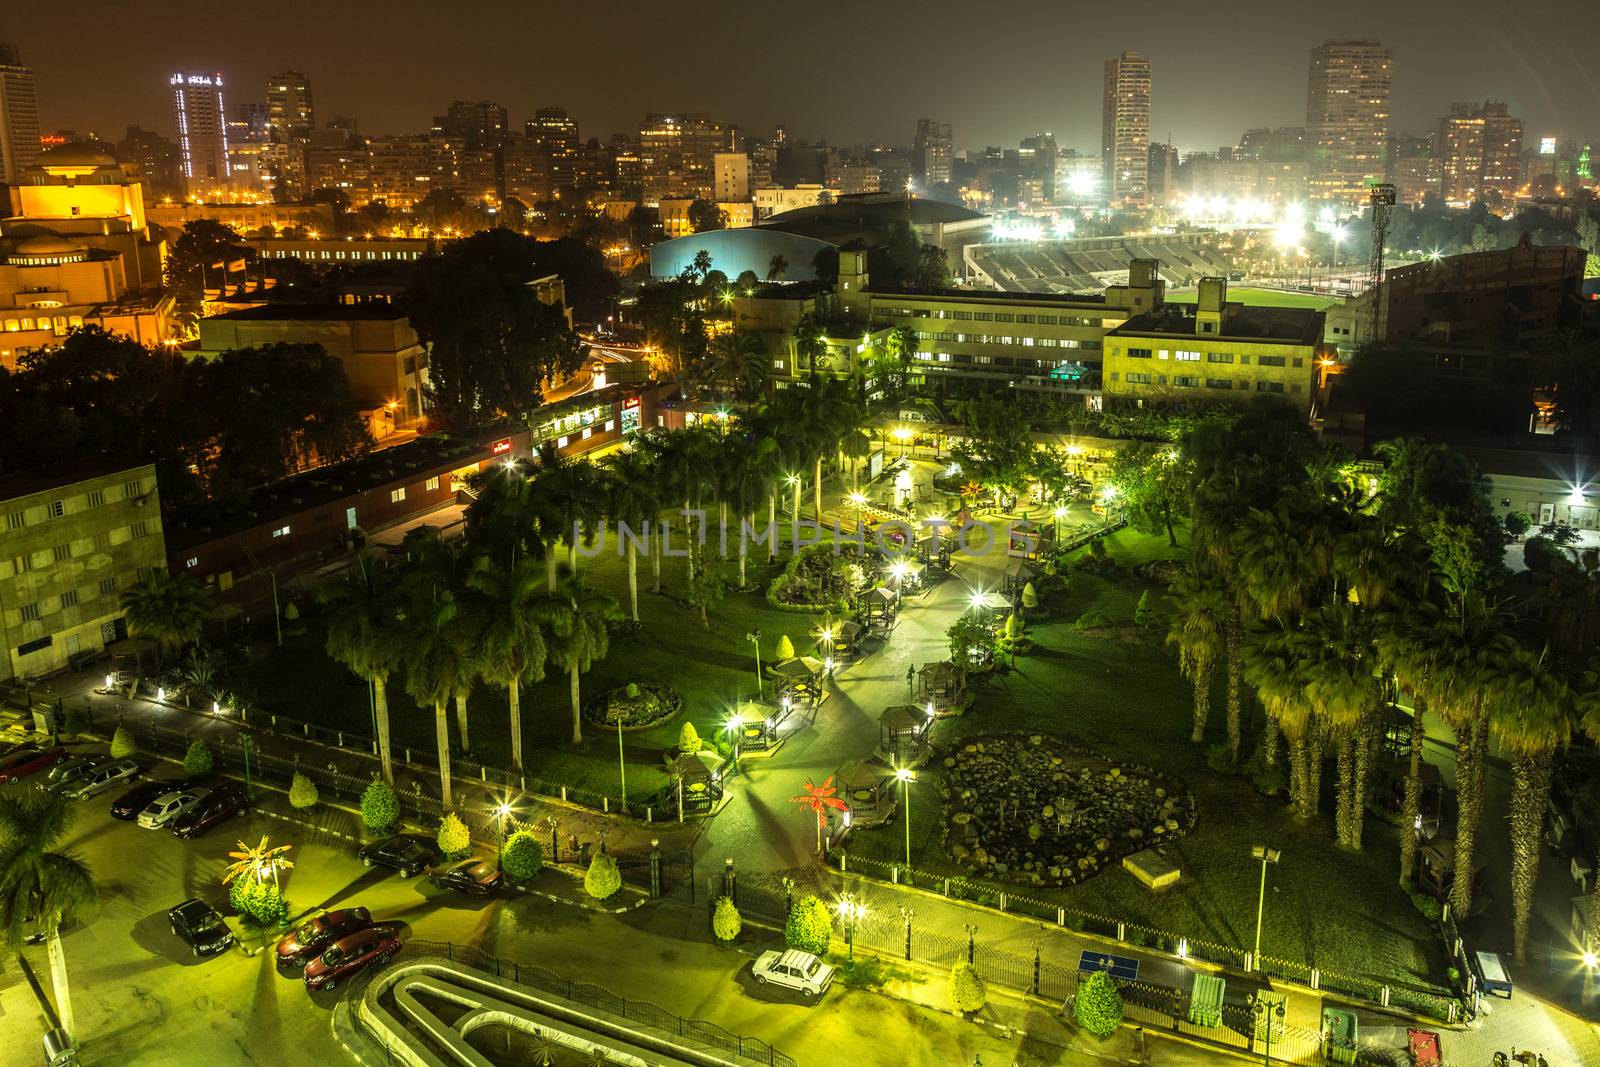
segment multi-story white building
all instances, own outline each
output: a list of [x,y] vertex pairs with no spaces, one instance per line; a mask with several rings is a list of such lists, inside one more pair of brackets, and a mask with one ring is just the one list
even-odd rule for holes
[[1149,200],[1149,160],[1152,63],[1134,51],[1125,51],[1117,58],[1106,61],[1103,100],[1102,148],[1104,166],[1103,188],[1112,205],[1142,206]]

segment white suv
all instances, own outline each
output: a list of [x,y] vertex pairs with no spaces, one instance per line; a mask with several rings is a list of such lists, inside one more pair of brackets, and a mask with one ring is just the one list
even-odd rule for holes
[[791,949],[781,953],[777,951],[766,951],[753,963],[753,972],[758,983],[763,984],[771,983],[799,990],[807,998],[816,997],[826,990],[835,977],[835,968],[822,962],[813,954]]

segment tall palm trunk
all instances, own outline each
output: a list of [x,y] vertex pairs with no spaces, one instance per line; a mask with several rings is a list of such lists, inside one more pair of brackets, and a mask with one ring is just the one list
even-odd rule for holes
[[1308,816],[1315,816],[1319,812],[1323,761],[1325,753],[1323,735],[1320,728],[1308,727],[1305,741],[1307,766],[1307,793],[1305,799]]
[[769,494],[769,519],[768,523],[770,536],[768,543],[768,557],[770,561],[776,559],[777,547],[776,517],[777,495],[775,491]]
[[631,617],[635,625],[639,623],[637,584],[637,561],[636,552],[629,550],[627,554],[627,569]]
[[1414,877],[1419,835],[1417,825],[1420,819],[1421,787],[1420,767],[1424,736],[1423,719],[1424,708],[1421,700],[1416,700],[1412,715],[1408,772],[1404,785],[1401,834],[1400,886],[1409,891],[1414,887]]
[[1271,767],[1277,764],[1280,735],[1280,731],[1277,722],[1268,714],[1264,725],[1262,743],[1264,751],[1264,761],[1266,766]]
[[1310,790],[1310,770],[1307,740],[1304,735],[1288,739],[1288,746],[1291,799],[1296,819],[1307,820],[1313,811],[1306,800]]
[[451,763],[449,745],[449,734],[447,704],[445,699],[440,699],[435,702],[436,720],[436,736],[441,784],[441,797],[444,808],[449,809],[452,805],[452,790],[450,772]]
[[822,455],[819,453],[815,460],[814,471],[815,476],[814,487],[814,504],[816,521],[820,524],[822,520]]
[[1549,751],[1519,756],[1512,762],[1512,783],[1510,801],[1510,829],[1512,848],[1512,882],[1515,960],[1519,965],[1526,963],[1526,953],[1533,898],[1540,866],[1541,833],[1551,785],[1552,756]]
[[692,584],[694,580],[695,536],[692,526],[693,519],[690,514],[691,502],[687,497],[684,504],[686,552],[687,582]]
[[508,700],[513,768],[519,771],[523,770],[520,704],[520,682],[514,679],[508,686]]
[[576,529],[574,531],[572,540],[567,547],[569,571],[575,578],[578,572],[577,563],[577,550],[578,542]]
[[1242,742],[1241,705],[1242,651],[1241,629],[1236,615],[1227,622],[1225,630],[1226,650],[1226,702],[1228,742],[1232,756],[1237,762]]
[[1354,742],[1354,779],[1351,791],[1351,806],[1348,817],[1349,845],[1351,849],[1359,851],[1362,847],[1368,790],[1368,781],[1378,725],[1381,721],[1383,703],[1369,709],[1360,722]]
[[1336,798],[1335,822],[1336,826],[1336,839],[1341,846],[1349,847],[1351,839],[1351,812],[1353,804],[1354,764],[1355,757],[1352,749],[1356,739],[1347,734],[1336,741],[1336,758],[1339,781]]
[[659,595],[661,591],[661,563],[662,553],[661,534],[668,524],[663,520],[659,525],[660,529],[654,530],[650,542],[650,550],[652,570],[653,592]]
[[468,717],[468,693],[464,691],[458,691],[455,695],[455,706],[457,722],[461,740],[461,747],[464,753],[470,749]]
[[1463,921],[1469,916],[1473,892],[1473,867],[1475,836],[1481,808],[1480,778],[1475,767],[1479,757],[1478,736],[1483,724],[1476,720],[1458,730],[1457,779],[1458,813],[1455,854],[1455,873],[1450,895],[1451,908],[1458,920]]
[[557,587],[557,562],[552,545],[546,549],[545,560],[547,583],[547,593],[555,594]]
[[575,663],[569,670],[569,675],[572,721],[572,743],[577,744],[582,742],[580,707],[580,677],[578,668]]
[[728,512],[728,502],[722,499],[719,503],[719,556],[723,559],[727,559],[726,542],[726,536]]
[[1203,742],[1209,710],[1213,663],[1208,660],[1202,665],[1197,664],[1193,680],[1193,720],[1191,741],[1195,743]]
[[51,925],[47,943],[47,949],[57,1014],[61,1026],[69,1035],[78,1036],[75,1025],[75,1015],[72,1004],[64,951],[59,931],[59,923]]
[[386,679],[381,675],[376,675],[371,680],[381,772],[384,780],[387,784],[393,785],[392,748],[391,728],[386,696]]

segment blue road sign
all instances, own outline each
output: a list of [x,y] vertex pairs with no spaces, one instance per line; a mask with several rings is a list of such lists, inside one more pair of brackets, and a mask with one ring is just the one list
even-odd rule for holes
[[1082,972],[1105,971],[1114,978],[1127,981],[1136,981],[1138,976],[1139,962],[1136,958],[1120,956],[1096,950],[1083,950],[1080,955],[1078,970]]

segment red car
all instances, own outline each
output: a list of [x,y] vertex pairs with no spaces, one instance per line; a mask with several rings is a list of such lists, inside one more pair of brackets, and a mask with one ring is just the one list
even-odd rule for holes
[[338,980],[353,975],[367,966],[384,964],[403,946],[400,937],[401,923],[378,923],[342,938],[327,948],[322,955],[312,960],[304,969],[304,981],[308,990],[314,991],[334,988]]
[[277,960],[280,966],[301,967],[324,952],[334,942],[368,927],[372,924],[369,909],[360,907],[331,911],[307,921],[279,942],[277,949]]
[[0,785],[22,779],[38,771],[55,765],[67,756],[66,749],[58,747],[47,749],[41,749],[35,746],[25,746],[0,759]]

